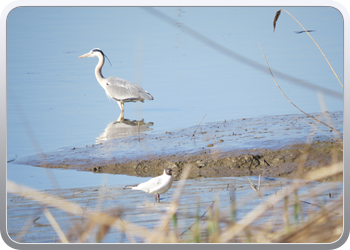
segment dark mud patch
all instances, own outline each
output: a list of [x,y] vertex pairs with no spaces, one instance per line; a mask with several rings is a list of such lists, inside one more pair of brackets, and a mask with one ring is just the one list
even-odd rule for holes
[[104,165],[96,164],[92,164],[92,166],[84,166],[65,165],[56,167],[73,168],[100,173],[123,174],[146,177],[149,176],[156,176],[162,174],[164,168],[168,167],[173,169],[175,173],[175,178],[178,179],[182,171],[186,165],[191,164],[192,168],[190,178],[228,177],[253,175],[255,176],[260,174],[271,177],[282,177],[301,178],[297,174],[299,165],[301,169],[300,175],[317,168],[328,166],[334,162],[342,161],[343,157],[342,148],[342,144],[331,141],[325,141],[312,144],[298,144],[285,148],[277,150],[259,150],[255,149],[241,150],[235,152],[215,153],[210,153],[206,150],[194,155],[175,155],[159,157],[155,156],[145,160],[132,160],[119,163],[109,163]]
[[[194,137],[192,137],[197,125],[189,128],[171,131],[141,133],[136,136],[107,140],[90,146],[65,148],[56,152],[33,156],[22,159],[16,160],[17,163],[49,168],[66,168],[99,173],[122,174],[145,177],[161,175],[164,168],[170,167],[174,170],[176,179],[178,179],[185,165],[189,164],[193,165],[190,178],[227,177],[253,175],[260,175],[274,177],[300,178],[302,173],[338,162],[343,160],[343,149],[342,140],[331,130],[324,126],[317,126],[312,119],[302,115],[284,115],[247,118],[236,120],[206,123],[200,126]],[[332,121],[334,128],[341,132],[343,127],[343,112],[335,112],[326,114]],[[324,114],[313,114],[319,119],[326,122]]]

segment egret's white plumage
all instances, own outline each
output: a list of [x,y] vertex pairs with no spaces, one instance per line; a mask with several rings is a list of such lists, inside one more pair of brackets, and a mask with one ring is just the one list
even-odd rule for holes
[[151,194],[155,194],[155,198],[161,199],[160,198],[160,194],[162,194],[168,191],[171,187],[173,182],[172,169],[168,168],[166,168],[163,173],[163,175],[153,178],[146,182],[136,185],[129,185],[124,188],[129,188],[133,190],[140,190]]
[[100,49],[96,48],[78,58],[89,57],[98,57],[99,61],[95,69],[95,75],[97,80],[101,86],[105,91],[108,97],[109,97],[117,102],[121,110],[121,114],[118,120],[124,119],[124,102],[134,102],[139,101],[143,102],[145,100],[153,100],[153,96],[151,94],[144,90],[139,86],[129,81],[116,77],[112,76],[107,78],[104,78],[101,71],[104,64],[105,54]]

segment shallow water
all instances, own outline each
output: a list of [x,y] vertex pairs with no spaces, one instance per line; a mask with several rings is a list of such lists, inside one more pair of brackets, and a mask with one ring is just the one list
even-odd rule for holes
[[51,169],[35,167],[24,165],[9,163],[7,169],[7,179],[26,186],[39,190],[45,190],[55,188],[81,188],[101,185],[102,186],[109,184],[114,184],[125,185],[143,182],[150,178],[121,175],[103,174],[96,174],[92,172],[79,171],[73,170]]
[[[194,221],[198,209],[199,216],[203,215],[218,196],[216,204],[220,204],[220,213],[227,213],[227,219],[230,220],[230,208],[233,200],[237,209],[235,219],[240,220],[259,204],[263,201],[274,195],[287,185],[293,182],[282,178],[263,178],[261,182],[261,191],[264,195],[262,199],[253,191],[246,177],[227,177],[225,178],[206,178],[194,180],[188,180],[179,200],[180,206],[177,213],[178,219],[178,233],[184,232]],[[171,198],[179,182],[175,182],[170,190],[161,196],[160,203],[155,203],[153,195],[144,193],[142,191],[124,190],[122,185],[115,184],[109,185],[92,186],[85,188],[76,188],[56,190],[51,189],[44,192],[57,195],[88,209],[101,209],[105,211],[118,208],[122,210],[121,218],[125,223],[130,222],[151,229],[155,227],[169,208]],[[59,239],[40,209],[41,205],[17,195],[8,194],[8,231],[10,236],[14,241],[44,243],[53,243]],[[326,204],[342,194],[342,183],[318,183],[312,182],[299,192],[304,219],[308,216],[309,212],[319,210],[319,204]],[[72,231],[74,224],[79,225],[83,216],[83,210],[81,216],[72,216],[50,206],[48,208],[67,236],[72,232],[78,233],[77,227]],[[124,234],[112,229],[107,235],[103,242],[129,242],[129,238]],[[319,190],[324,188],[326,189],[315,197],[311,191],[314,186]],[[282,222],[282,218],[278,216],[272,216],[273,222]],[[283,208],[283,202],[274,206],[272,210]],[[93,230],[92,236],[88,238],[88,242],[96,242]],[[250,176],[250,180],[257,185],[258,177]],[[262,217],[257,223],[261,225],[265,222],[266,218]],[[199,224],[205,223],[205,215]],[[137,242],[142,242],[142,239],[135,238]],[[327,194],[332,193],[332,198]],[[311,201],[309,194],[313,197]]]

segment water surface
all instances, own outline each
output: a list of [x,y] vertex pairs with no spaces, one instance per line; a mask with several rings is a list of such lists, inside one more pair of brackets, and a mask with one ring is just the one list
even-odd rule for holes
[[[220,121],[259,116],[289,114],[298,112],[280,93],[268,72],[258,71],[248,65],[219,52],[186,32],[182,25],[189,27],[208,39],[259,64],[265,64],[258,42],[262,45],[271,68],[342,94],[342,89],[326,62],[307,34],[294,34],[302,28],[289,16],[283,12],[278,21],[276,31],[273,32],[272,22],[278,7],[163,7],[154,9],[174,20],[171,25],[144,9],[136,7],[20,7],[11,11],[7,19],[7,152],[8,160],[43,152],[49,152],[68,147],[81,147],[94,144],[103,136],[107,126],[115,121],[120,113],[118,105],[108,99],[94,77],[94,68],[97,62],[96,58],[77,59],[95,47],[103,49],[113,65],[106,64],[102,71],[106,77],[114,75],[138,84],[151,93],[155,99],[144,103],[126,104],[125,118],[150,124],[145,132],[155,132],[168,131],[196,126],[206,113],[203,124]],[[335,8],[321,7],[286,8],[308,29],[317,30],[311,33],[329,59],[338,75],[343,81],[343,18]],[[295,85],[291,82],[277,78],[279,83],[290,99],[306,112],[321,112],[318,93]],[[343,111],[343,100],[323,93],[328,111]]]

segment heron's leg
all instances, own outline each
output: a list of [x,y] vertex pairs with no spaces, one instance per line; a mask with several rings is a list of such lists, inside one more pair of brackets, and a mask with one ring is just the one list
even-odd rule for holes
[[117,122],[123,121],[124,119],[123,115],[121,113],[117,120]]
[[123,110],[122,106],[122,102],[118,101],[117,102],[121,110]]
[[120,121],[124,119],[124,102],[118,101],[117,102],[121,110],[121,113],[117,121]]
[[124,102],[121,102],[121,110],[124,117]]

